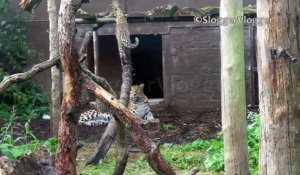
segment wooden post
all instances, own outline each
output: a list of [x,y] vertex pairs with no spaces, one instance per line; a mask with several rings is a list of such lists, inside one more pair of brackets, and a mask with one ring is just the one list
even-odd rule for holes
[[[220,25],[221,35],[221,78],[222,100],[222,124],[224,135],[224,140],[225,174],[228,175],[249,175],[247,141],[246,130],[247,125],[246,120],[246,110],[245,87],[244,45],[243,28],[243,22],[232,21],[225,25]],[[243,0],[222,0],[220,6],[220,17],[223,18],[238,19],[238,17],[243,16]]]
[[[51,79],[52,83],[51,88],[51,127],[51,135],[56,136],[57,136],[58,132],[59,122],[60,113],[61,99],[61,89],[62,85],[61,80],[61,73],[59,69],[55,66],[54,65],[51,69]],[[56,4],[56,0],[48,0],[47,2],[49,18],[49,54],[50,59],[53,59],[58,56],[58,33],[57,35],[58,29],[58,17]]]
[[283,53],[280,50],[287,48],[294,53],[299,55],[298,49],[297,17],[297,0],[280,0],[276,1],[257,1],[257,16],[262,19],[266,19],[269,22],[257,27],[258,72],[261,121],[260,154],[260,175],[280,175],[284,174],[295,175],[300,175],[300,97],[300,69],[298,64],[291,63],[293,62],[283,54],[279,56],[271,55],[271,49],[276,49],[279,53]]

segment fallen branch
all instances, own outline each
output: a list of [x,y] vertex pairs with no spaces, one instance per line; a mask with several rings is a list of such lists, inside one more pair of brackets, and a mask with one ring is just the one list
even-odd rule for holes
[[27,80],[33,77],[38,73],[43,71],[55,65],[59,62],[59,58],[58,56],[53,59],[49,60],[46,61],[33,66],[33,67],[26,72],[14,74],[13,75],[5,76],[1,83],[0,84],[0,94],[2,94],[8,87],[14,83]]
[[108,107],[111,112],[116,114],[118,118],[125,126],[134,142],[139,145],[140,149],[145,153],[147,160],[149,164],[157,174],[162,175],[176,175],[173,169],[167,164],[162,157],[158,146],[149,138],[147,134],[139,125],[133,113],[132,113],[123,105],[117,100],[117,98],[109,93],[100,86],[95,83],[90,77],[83,73],[81,75],[85,85],[86,85],[87,89],[91,91],[102,103]]

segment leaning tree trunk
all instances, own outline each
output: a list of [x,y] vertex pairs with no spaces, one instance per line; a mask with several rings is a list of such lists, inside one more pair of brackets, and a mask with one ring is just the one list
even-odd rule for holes
[[[222,102],[222,124],[224,135],[224,140],[225,174],[232,175],[249,175],[247,143],[246,130],[247,125],[246,118],[245,82],[244,57],[243,23],[229,23],[228,25],[220,26],[221,34],[221,68]],[[222,0],[220,7],[220,18],[235,18],[243,16],[243,0]]]
[[[127,162],[128,157],[128,153],[126,135],[126,130],[124,124],[118,120],[116,120],[117,124],[117,136],[116,138],[118,154],[116,165],[113,174],[115,175],[122,174],[124,173]],[[124,106],[128,106],[128,104],[130,96],[130,91],[132,83],[132,66],[130,49],[126,49],[125,47],[123,48],[126,52],[126,56],[127,64],[123,65],[122,68],[122,82],[120,96],[120,101]]]
[[80,105],[79,100],[81,89],[80,68],[77,52],[74,45],[75,23],[75,13],[74,0],[62,0],[61,2],[59,16],[59,49],[61,60],[61,65],[64,72],[63,94],[63,98],[61,110],[61,116],[59,128],[58,139],[58,146],[56,166],[56,170],[58,175],[76,175],[76,157],[77,153],[76,134],[76,130],[77,124]]
[[[297,31],[297,0],[282,0],[274,1],[269,0],[265,1],[257,1],[257,17],[263,19],[268,19],[268,23],[257,27],[258,59],[258,69],[261,119],[260,154],[260,175],[281,175],[283,174],[296,175],[300,174],[300,94],[300,69],[299,65],[292,63],[290,59],[285,53],[284,49],[289,49],[289,51],[298,54]],[[271,49],[275,49],[278,54],[272,56]]]
[[[51,77],[52,81],[51,90],[51,134],[55,136],[57,135],[58,131],[58,127],[60,114],[61,96],[60,90],[61,86],[61,73],[57,66],[55,66],[51,68]],[[56,2],[55,0],[48,0],[48,5],[47,3],[48,8],[49,20],[49,43],[50,59],[53,59],[58,56],[58,33],[57,35],[58,29],[58,18]]]

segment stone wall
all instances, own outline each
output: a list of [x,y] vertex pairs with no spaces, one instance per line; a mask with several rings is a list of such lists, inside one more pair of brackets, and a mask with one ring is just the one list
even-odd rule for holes
[[[162,110],[178,111],[187,110],[191,111],[208,110],[219,110],[221,105],[220,74],[220,64],[221,64],[219,44],[220,40],[220,35],[219,26],[213,25],[209,25],[197,24],[189,22],[157,22],[155,23],[134,23],[130,24],[130,29],[131,33],[138,36],[141,35],[156,34],[162,36],[162,51],[163,81],[164,97],[159,106]],[[245,62],[247,97],[247,105],[255,105],[257,102],[257,95],[254,86],[254,81],[255,77],[253,71],[255,66],[255,52],[254,48],[255,44],[254,38],[255,32],[253,26],[247,25],[244,30],[245,36]],[[100,66],[102,75],[107,77],[108,81],[112,82],[117,91],[119,87],[115,82],[121,82],[120,77],[115,75],[120,75],[120,66],[117,53],[116,41],[105,41],[106,49],[100,49]],[[99,37],[107,35],[113,35],[114,31],[114,24],[108,24],[98,30]],[[91,28],[79,27],[78,30],[77,40],[82,40],[83,34]],[[105,53],[110,51],[110,54]]]

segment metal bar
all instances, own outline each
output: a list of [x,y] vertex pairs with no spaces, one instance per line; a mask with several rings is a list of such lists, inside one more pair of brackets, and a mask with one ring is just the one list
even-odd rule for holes
[[[194,22],[194,17],[192,16],[188,16],[172,17],[148,17],[150,16],[140,17],[128,16],[127,19],[128,23],[134,23],[153,22],[166,22],[187,21]],[[75,20],[76,24],[102,24],[111,23],[115,23],[115,18],[108,18],[90,17],[84,17],[80,18],[76,18]]]
[[75,21],[76,24],[92,24],[107,23],[115,23],[115,18],[76,18]]

